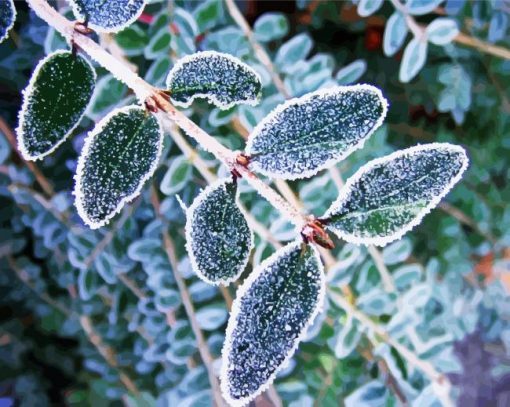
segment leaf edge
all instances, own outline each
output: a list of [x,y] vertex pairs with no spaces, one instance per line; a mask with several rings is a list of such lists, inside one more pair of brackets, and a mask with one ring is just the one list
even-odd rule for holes
[[0,43],[1,43],[6,39],[9,37],[9,33],[10,31],[13,27],[15,23],[17,15],[17,11],[15,6],[14,4],[14,0],[7,0],[9,3],[11,9],[12,15],[12,20],[8,26],[6,28],[5,34],[1,37],[0,38]]

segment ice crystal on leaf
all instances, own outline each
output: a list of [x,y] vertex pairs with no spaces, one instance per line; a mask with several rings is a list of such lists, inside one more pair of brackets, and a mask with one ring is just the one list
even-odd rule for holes
[[341,191],[338,198],[324,216],[328,228],[346,241],[353,243],[384,245],[403,236],[407,232],[420,223],[424,216],[429,213],[460,179],[468,164],[468,158],[463,148],[446,143],[431,143],[402,150],[372,161],[361,168],[349,179]]
[[56,51],[40,61],[33,73],[29,83],[23,94],[23,105],[19,115],[19,124],[17,130],[19,149],[25,159],[30,160],[40,159],[54,151],[69,135],[79,123],[91,99],[94,90],[96,75],[92,66],[81,55],[74,55],[69,51]]
[[276,252],[257,267],[239,289],[228,324],[222,356],[221,387],[224,398],[233,406],[243,406],[267,388],[273,381],[277,373],[289,360],[322,306],[325,290],[325,281],[322,264],[318,253],[315,248],[300,241],[295,241]]
[[139,106],[128,106],[111,112],[88,134],[78,162],[75,187],[76,205],[79,214],[87,225],[94,229],[105,225],[114,215],[120,211],[124,204],[137,196],[146,180],[151,177],[155,170],[162,150],[163,142],[163,134],[158,120]]
[[192,266],[199,277],[210,284],[228,284],[238,278],[246,266],[252,246],[253,237],[244,215],[236,203],[237,185],[230,180],[223,179],[210,186],[200,193],[187,212],[186,234],[187,240],[186,246]]
[[71,4],[76,18],[83,21],[87,21],[90,27],[99,32],[117,32],[125,28],[134,22],[139,17],[143,10],[147,0],[68,0]]
[[299,98],[292,99],[279,106],[262,121],[249,136],[246,152],[250,157],[250,168],[267,176],[288,179],[309,177],[341,160],[355,150],[361,148],[370,135],[381,125],[387,110],[387,103],[379,89],[369,85],[356,85],[354,86],[336,87],[311,93]]
[[253,105],[258,103],[262,86],[260,76],[250,67],[238,59],[230,55],[213,51],[203,51],[181,58],[170,71],[166,83],[173,103],[187,108],[197,97],[206,99],[211,103],[222,109],[227,109],[237,104],[243,103]]
[[16,11],[13,0],[2,0],[0,3],[0,43],[4,41],[7,38],[9,30],[11,29],[14,24],[16,15]]

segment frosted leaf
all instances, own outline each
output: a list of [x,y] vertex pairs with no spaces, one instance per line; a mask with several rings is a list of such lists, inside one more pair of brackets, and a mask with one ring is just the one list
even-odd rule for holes
[[226,331],[226,338],[222,354],[221,387],[223,396],[231,406],[243,406],[262,392],[272,383],[276,375],[291,359],[299,343],[306,335],[308,328],[322,307],[325,291],[325,280],[321,260],[315,247],[296,241],[276,252],[257,267],[238,290]]
[[13,0],[2,0],[0,3],[0,43],[4,41],[7,38],[9,30],[13,27],[15,21],[16,15],[16,11]]
[[424,216],[429,213],[460,179],[468,164],[468,159],[463,148],[446,143],[431,143],[402,150],[372,161],[361,168],[348,180],[342,189],[337,200],[324,215],[328,228],[346,241],[357,244],[373,244],[383,246],[390,242],[400,238],[407,232],[420,223]]
[[256,71],[233,56],[215,51],[205,51],[189,55],[179,60],[169,73],[166,81],[166,85],[173,103],[180,106],[189,107],[195,98],[204,98],[221,109],[227,109],[237,104],[245,103],[251,105],[257,104],[260,96],[262,86],[260,76]]
[[89,133],[78,161],[74,194],[76,198],[75,204],[79,214],[86,224],[95,229],[105,225],[114,215],[120,211],[125,203],[130,201],[138,195],[145,181],[151,177],[155,170],[161,154],[163,143],[163,134],[158,120],[152,115],[147,114],[143,108],[134,105],[114,110],[98,123],[94,129]]
[[146,0],[68,0],[72,7],[76,18],[80,20],[87,21],[89,26],[96,31],[101,32],[117,32],[125,28],[134,22],[141,14],[146,4]]
[[245,268],[248,261],[253,242],[253,236],[244,215],[236,203],[237,186],[231,180],[223,179],[211,185],[201,192],[187,211],[187,220],[185,228],[187,241],[186,246],[192,267],[201,279],[211,284],[222,284],[226,285],[237,279]]
[[96,77],[95,71],[91,65],[80,55],[73,56],[70,51],[56,51],[40,61],[34,71],[27,87],[23,92],[23,104],[19,114],[19,124],[16,130],[18,138],[18,148],[26,160],[37,160],[53,152],[71,133],[79,123],[91,99],[94,89]]
[[340,86],[314,92],[299,98],[292,99],[280,105],[261,122],[257,126],[249,136],[246,152],[250,157],[250,168],[267,176],[288,179],[293,179],[309,177],[341,160],[357,149],[361,148],[370,135],[382,124],[387,110],[387,102],[378,88],[368,85],[356,85],[354,86]]

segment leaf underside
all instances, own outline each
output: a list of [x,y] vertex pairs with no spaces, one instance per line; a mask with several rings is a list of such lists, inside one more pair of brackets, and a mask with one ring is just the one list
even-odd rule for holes
[[254,130],[248,139],[247,152],[251,156],[250,167],[254,170],[268,176],[290,179],[308,177],[344,158],[353,151],[362,147],[365,141],[382,122],[386,113],[386,101],[378,89],[369,85],[358,85],[345,87],[337,87],[325,90],[321,90],[287,102],[268,115]]
[[88,22],[96,31],[111,32],[116,32],[128,26],[137,19],[143,10],[146,0],[69,0],[73,6],[73,10],[76,18]]
[[0,43],[7,38],[8,32],[12,27],[14,23],[16,12],[14,5],[13,0],[2,0],[0,3]]
[[92,228],[97,228],[104,225],[115,213],[119,212],[125,202],[129,201],[138,195],[144,182],[153,174],[162,149],[163,137],[158,120],[152,115],[148,115],[143,108],[136,106],[131,106],[114,111],[105,117],[87,137],[78,164],[75,192],[78,212],[85,222]]
[[166,84],[173,103],[188,107],[196,97],[206,98],[209,102],[223,109],[229,108],[236,104],[245,103],[253,105],[257,103],[262,87],[259,76],[253,69],[236,58],[229,55],[213,51],[197,52],[181,59],[171,70],[167,78]]
[[80,55],[73,56],[70,51],[57,51],[41,61],[34,72],[29,84],[24,92],[24,101],[17,130],[19,146],[25,159],[35,159],[40,158],[50,153],[63,142],[73,129],[78,125],[93,94],[96,76],[93,67]]
[[236,200],[237,186],[230,180],[221,180],[205,190],[197,197],[187,214],[186,232],[187,240],[187,249],[193,266],[199,277],[209,283],[216,284],[220,283],[227,284],[237,278],[244,269],[248,260],[252,244],[252,233],[243,214],[237,205]]
[[459,179],[467,166],[468,160],[464,150],[460,147],[444,143],[433,143],[402,150],[383,158],[372,161],[363,167],[347,182],[338,199],[326,213],[325,218],[328,218],[327,228],[338,234],[343,239],[355,243],[384,245],[400,237],[418,223],[440,201]]
[[239,290],[228,325],[223,354],[221,382],[223,395],[231,405],[243,405],[260,393],[272,382],[278,370],[282,368],[292,355],[307,328],[321,307],[324,294],[324,278],[322,265],[316,249],[299,241],[287,245],[257,267]]

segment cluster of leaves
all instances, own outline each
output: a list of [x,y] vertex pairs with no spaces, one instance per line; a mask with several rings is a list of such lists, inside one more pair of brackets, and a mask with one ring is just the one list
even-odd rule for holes
[[[202,365],[188,370],[187,361],[197,353],[196,342],[180,303],[180,297],[162,247],[161,231],[168,226],[155,217],[146,192],[111,229],[92,231],[80,228],[77,234],[26,191],[12,188],[4,191],[10,208],[5,221],[16,225],[6,243],[7,253],[26,254],[17,261],[37,285],[38,292],[51,290],[55,298],[67,304],[67,287],[77,285],[79,298],[68,307],[93,318],[106,342],[119,351],[120,367],[129,370],[139,386],[168,404],[209,402],[208,378]],[[296,261],[298,243],[291,243],[280,253],[262,262],[272,250],[268,243],[252,237],[241,210],[235,207],[240,192],[251,213],[268,226],[279,240],[294,240],[295,234],[268,205],[241,181],[236,186],[229,176],[201,193],[192,179],[198,176],[173,145],[166,145],[161,154],[164,171],[156,172],[155,181],[167,196],[160,208],[176,243],[179,271],[187,281],[197,309],[197,318],[213,354],[219,357],[227,314],[217,289],[197,279],[190,266],[208,276],[211,271],[202,269],[198,259],[193,260],[192,243],[202,242],[197,254],[207,256],[207,249],[225,254],[223,267],[233,274],[218,276],[226,281],[244,270],[251,241],[255,240],[254,263],[261,263],[240,290],[234,308],[237,315],[265,303],[266,296],[289,292],[282,299],[288,307],[300,307],[309,318],[275,319],[275,329],[261,342],[246,337],[241,324],[251,323],[245,319],[230,318],[225,354],[232,354],[232,369],[270,343],[278,356],[286,358],[307,321],[311,321],[321,299],[317,287],[326,284],[312,245],[306,245],[301,260]],[[396,280],[398,295],[383,293],[373,262],[364,249],[347,243],[335,256],[341,261],[328,275],[328,288],[349,283],[358,297],[359,307],[444,372],[459,370],[452,357],[453,343],[481,325],[489,331],[487,342],[503,336],[504,326],[497,323],[504,314],[504,290],[495,283],[485,290],[469,287],[461,275],[472,271],[471,257],[486,253],[488,243],[443,214],[433,215],[413,237],[389,245],[383,250],[384,261]],[[228,145],[238,150],[242,145],[232,130],[231,121],[236,118],[251,131],[250,141],[276,138],[268,124],[278,120],[282,107],[270,113],[281,100],[267,80],[267,74],[253,58],[238,29],[225,21],[220,2],[208,1],[205,6],[193,4],[193,14],[177,6],[174,16],[168,16],[164,6],[148,28],[138,22],[121,33],[118,40],[131,57],[151,55],[140,68],[146,79],[162,87],[170,67],[169,50],[181,56],[196,51],[195,37],[204,30],[213,30],[205,36],[204,47],[234,54],[259,71],[265,95],[257,107],[237,106],[227,110],[209,109],[197,102],[191,112],[205,129],[211,129]],[[277,390],[289,404],[304,405],[321,396],[325,405],[334,405],[340,394],[350,406],[393,399],[379,375],[362,366],[357,348],[367,345],[363,327],[332,304],[324,303],[325,312],[309,330],[297,356],[299,370],[289,355],[287,368],[280,370]],[[387,177],[383,159],[363,168],[348,182],[333,208],[326,211],[338,192],[328,173],[295,184],[309,213],[337,215],[328,227],[338,225],[342,237],[359,229],[351,222],[366,222],[359,212],[381,204],[380,200],[358,202],[354,191],[367,179]],[[306,60],[313,43],[307,35],[298,35],[276,51],[285,82],[294,96],[301,96],[335,82],[343,84],[350,72],[361,72],[362,61],[333,76],[332,58],[322,53]],[[76,355],[84,355],[91,376],[80,379],[95,384],[93,392],[115,400],[122,395],[118,373],[112,370],[83,338],[74,318],[74,330],[59,323],[64,317],[40,303],[30,292],[19,292],[18,299],[4,298],[9,304],[21,303],[39,318],[55,322],[48,329],[60,336],[81,338]],[[404,225],[425,213],[428,205],[444,192],[449,179],[422,177],[449,163],[453,175],[461,173],[463,153],[449,147],[437,159],[413,154],[419,169],[416,173],[406,171],[411,162],[391,162],[407,175],[416,176],[416,189],[405,190],[405,200],[414,209],[408,212],[390,200]],[[434,399],[432,388],[423,381],[419,373],[404,364],[398,352],[383,343],[374,350],[376,357],[386,361],[408,398],[425,405]],[[351,144],[339,143],[338,150],[327,148],[328,156],[316,162],[315,172],[330,160],[342,159],[341,168],[351,174],[360,164],[391,151],[385,137],[388,126],[382,126],[363,149],[349,157],[342,154],[360,141],[356,132]],[[109,76],[99,71],[99,81],[90,106],[85,110],[86,122],[104,116],[107,110],[134,103],[127,92]],[[451,197],[467,213],[481,221],[482,230],[494,230],[504,239],[504,214],[498,209],[489,209],[462,185]],[[225,393],[241,400],[263,386],[283,360],[276,358],[256,381],[247,367],[239,381],[223,380]],[[262,16],[254,26],[261,42],[280,41],[287,33],[286,19],[280,14]],[[472,151],[475,169],[468,179],[480,187],[489,174],[501,176],[506,160],[502,156],[495,164],[480,151]],[[295,143],[276,150],[263,150],[258,162],[253,150],[245,151],[254,157],[249,168],[275,177],[278,169],[263,164],[277,161],[263,158],[275,152],[287,157],[298,157]],[[64,145],[44,166],[50,174],[57,169],[69,174],[65,160],[74,160],[75,153]],[[365,232],[388,235],[388,224],[381,223],[376,210],[358,238],[366,238]],[[69,213],[69,180],[59,186],[64,191],[53,198],[57,214]],[[170,39],[158,54],[147,41],[132,46],[136,33]],[[296,270],[292,283],[279,288],[269,277],[281,268],[282,261],[287,271]],[[19,392],[40,393],[45,386],[32,385],[30,391],[24,383],[44,383],[44,377],[19,377]],[[138,298],[118,283],[126,273],[143,288],[144,299]],[[11,174],[17,185],[32,185],[30,174],[9,163]],[[178,192],[187,204],[199,195],[188,211],[185,226],[174,196]],[[96,257],[88,258],[94,247],[111,232],[115,239]],[[219,239],[205,233],[207,229],[187,225],[203,221],[218,228]],[[302,281],[315,294],[306,297],[312,303],[296,302]],[[311,99],[329,95],[322,91],[287,105],[297,110]],[[203,216],[227,210],[231,220],[210,224],[219,218]],[[4,329],[20,339],[27,335],[27,330],[5,325]],[[448,127],[440,128],[441,141],[455,141],[455,136]],[[189,256],[183,251],[184,243],[177,230],[186,226]],[[168,329],[165,314],[175,312],[177,321]],[[427,232],[437,236],[433,247],[426,246]],[[239,391],[244,379],[253,387],[246,394]],[[99,128],[108,136],[111,122],[104,120]],[[26,249],[24,230],[31,230],[30,249]],[[326,315],[335,321],[334,327],[320,324]],[[501,117],[497,133],[500,138],[507,123]],[[88,136],[88,152],[100,150],[101,144],[91,149],[93,137]],[[179,28],[167,36],[169,19]],[[421,185],[423,191],[438,191],[433,196],[416,194]],[[504,197],[493,191],[492,202],[504,202]],[[46,262],[41,272],[34,264],[34,258]],[[488,151],[497,155],[499,144],[495,140]],[[333,100],[320,99],[336,113]],[[377,183],[362,186],[369,190],[379,191]],[[63,250],[63,264],[52,253]],[[227,269],[233,258],[245,261]],[[264,324],[269,315],[261,313],[258,324]],[[333,386],[323,387],[321,382],[329,377]],[[205,152],[198,151],[203,158],[216,165]],[[290,179],[288,165],[281,176]],[[318,277],[301,275],[308,269]],[[225,228],[237,223],[236,233]],[[405,160],[406,152],[392,157]],[[254,345],[244,352],[245,341]],[[5,280],[4,287],[12,286],[12,280]],[[158,131],[146,135],[158,139]],[[414,245],[418,259],[410,255]],[[131,176],[130,168],[119,173]],[[398,307],[398,300],[411,306]],[[135,126],[125,126],[126,131],[134,131]],[[465,203],[464,194],[474,197]],[[156,149],[147,155],[156,158]],[[146,393],[146,402],[155,403]],[[311,120],[301,125],[314,126]],[[123,165],[133,164],[130,157]],[[197,238],[188,236],[195,230]]]

